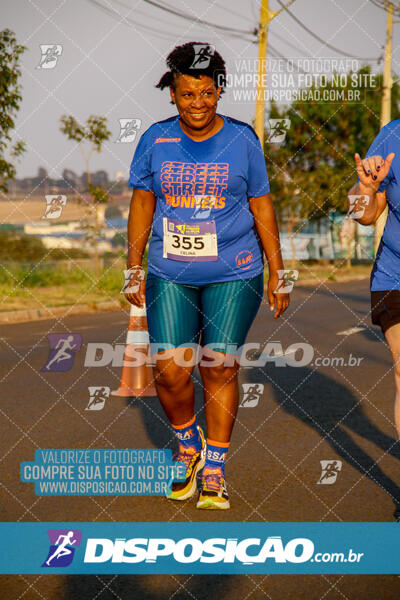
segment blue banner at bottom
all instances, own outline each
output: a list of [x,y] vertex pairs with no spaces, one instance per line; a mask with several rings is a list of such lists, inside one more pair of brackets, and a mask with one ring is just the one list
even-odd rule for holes
[[400,525],[396,523],[271,523],[256,522],[212,523],[162,523],[89,523],[85,522],[65,523],[0,523],[0,574],[11,574],[233,574],[400,574]]

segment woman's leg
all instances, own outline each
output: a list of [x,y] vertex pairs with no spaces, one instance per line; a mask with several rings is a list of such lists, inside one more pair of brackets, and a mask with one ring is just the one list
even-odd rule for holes
[[400,323],[393,325],[386,330],[385,336],[391,350],[394,363],[394,370],[396,391],[394,409],[394,418],[398,437],[400,440]]
[[[148,328],[151,348],[155,350],[155,381],[158,397],[170,422],[175,425],[182,425],[191,419],[194,414],[194,386],[191,376],[193,365],[189,366],[191,350],[183,348],[182,344],[197,344],[199,337],[200,321],[198,307],[198,301],[199,295],[198,288],[191,286],[184,286],[148,273],[146,284],[146,304]],[[161,347],[162,343],[167,349],[163,351],[158,351],[157,344]]]
[[[191,375],[193,370],[193,366],[180,366],[182,357],[185,354],[184,349],[178,349],[174,348],[160,352],[156,359],[154,370],[156,388],[158,397],[163,408],[171,424],[178,425],[184,424],[192,419],[194,412],[194,387]],[[186,363],[190,358],[191,350],[186,348]]]
[[[146,296],[147,318],[152,355],[155,360],[155,383],[159,399],[168,418],[178,441],[178,451],[174,457],[175,461],[186,463],[186,481],[173,482],[167,494],[168,498],[175,500],[184,500],[191,497],[196,492],[197,486],[196,475],[204,465],[205,440],[202,430],[198,427],[194,413],[194,386],[191,376],[196,358],[196,348],[199,337],[199,291],[196,287],[177,284],[149,274],[146,283]],[[166,350],[161,350],[159,346],[165,346]],[[194,348],[185,346],[193,344]]]
[[248,332],[261,303],[263,291],[263,274],[255,278],[214,284],[205,287],[202,291],[201,301],[203,322],[203,346],[207,346],[207,354],[215,346],[212,356],[220,358],[219,364],[206,364],[207,359],[202,358],[199,367],[204,386],[205,408],[207,427],[207,452],[202,477],[202,489],[196,507],[202,509],[229,509],[230,505],[225,483],[225,464],[231,435],[237,412],[239,397],[238,377],[239,365],[237,359],[237,349],[244,344]]
[[[226,443],[230,441],[232,431],[238,409],[239,397],[239,393],[238,376],[239,366],[236,361],[234,366],[224,366],[224,364],[217,366],[198,365],[203,382],[204,390],[204,395],[205,411],[207,427],[207,438],[217,442]],[[222,361],[228,355],[217,352],[214,354]]]
[[[220,357],[222,363],[217,366],[207,366],[203,358],[199,366],[204,386],[206,419],[207,425],[207,437],[217,442],[229,442],[236,417],[239,399],[238,373],[239,367],[237,361],[224,360],[232,357],[229,351],[234,354],[234,347],[238,348],[243,345],[261,303],[263,294],[263,274],[254,278],[208,285],[202,290],[201,303],[203,322],[203,335],[202,344],[222,348],[213,354]],[[224,346],[229,355],[223,351]]]

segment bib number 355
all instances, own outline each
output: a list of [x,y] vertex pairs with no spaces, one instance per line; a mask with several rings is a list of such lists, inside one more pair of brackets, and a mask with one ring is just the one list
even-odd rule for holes
[[193,262],[204,261],[214,261],[218,260],[218,248],[215,221],[202,222],[196,223],[186,223],[163,217],[163,257],[168,259]]
[[205,246],[204,242],[201,236],[195,236],[192,240],[190,236],[180,236],[174,233],[173,240],[172,247],[177,248],[182,248],[186,250],[190,250],[192,249],[197,250],[202,250]]

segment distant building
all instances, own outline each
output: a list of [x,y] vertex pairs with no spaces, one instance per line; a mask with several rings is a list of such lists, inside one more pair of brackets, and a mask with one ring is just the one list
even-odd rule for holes
[[[81,227],[81,222],[72,222],[56,224],[48,224],[40,222],[24,224],[24,234],[31,235],[40,238],[46,248],[65,248],[63,249],[73,248],[82,249],[90,253],[93,253],[93,245],[91,241],[87,239],[85,233]],[[107,252],[113,250],[112,240],[115,235],[115,230],[106,229],[98,241],[98,248],[100,252]]]
[[[32,194],[63,193],[67,194],[76,193],[82,193],[87,190],[87,182],[88,178],[86,172],[79,175],[70,169],[64,169],[61,178],[53,178],[49,176],[47,171],[44,167],[39,167],[37,177],[18,178],[8,181],[9,194],[27,193],[28,192]],[[99,170],[90,174],[93,186],[103,186],[107,189],[111,195],[122,194],[128,190],[128,183],[121,171],[117,171],[115,175],[115,182],[112,186],[107,173],[105,170]]]

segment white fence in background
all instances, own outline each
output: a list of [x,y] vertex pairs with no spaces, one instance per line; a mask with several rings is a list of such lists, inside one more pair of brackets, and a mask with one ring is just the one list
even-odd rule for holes
[[[281,232],[280,237],[283,260],[294,259],[299,260],[326,259],[334,259],[335,257],[332,237],[329,231],[325,234],[314,233],[306,234],[296,233],[291,240],[289,234]],[[293,256],[293,246],[294,248],[294,252],[295,256]]]

